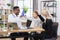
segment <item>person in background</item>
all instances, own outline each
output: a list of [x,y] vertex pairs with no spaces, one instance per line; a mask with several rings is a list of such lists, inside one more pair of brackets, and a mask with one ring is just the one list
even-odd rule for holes
[[[20,17],[18,17],[20,10],[18,6],[14,6],[16,7],[13,7],[13,13],[9,15],[8,16],[8,23],[17,23],[18,29],[27,29],[24,27],[22,27]],[[16,40],[16,38],[12,38],[13,37],[17,36],[16,37],[20,36],[18,37],[23,36],[25,36],[29,34],[25,32],[14,32],[16,33],[12,33],[10,34],[11,38],[11,40]],[[24,37],[24,40],[28,40],[28,37]]]

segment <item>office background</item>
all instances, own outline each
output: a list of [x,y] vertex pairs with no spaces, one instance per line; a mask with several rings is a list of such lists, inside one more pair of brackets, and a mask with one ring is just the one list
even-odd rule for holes
[[[19,6],[22,14],[23,8],[25,6],[27,6],[28,10],[29,11],[25,14],[28,16],[32,16],[32,12],[36,10],[40,13],[41,13],[41,1],[57,1],[57,11],[56,16],[56,20],[59,24],[58,30],[58,34],[60,37],[60,10],[59,12],[60,8],[60,0],[26,0],[28,1],[24,0],[6,0],[4,1],[0,0],[1,2],[0,3],[4,2],[3,3],[3,5],[0,4],[0,9],[8,9],[8,10],[12,9],[13,6]],[[10,6],[5,5],[8,3],[9,4],[13,4]],[[3,15],[5,15],[4,12]],[[10,13],[9,11],[8,13]],[[25,2],[24,3],[24,1],[25,1]],[[27,5],[27,3],[28,3],[28,4]],[[2,7],[1,8],[1,6],[2,6]],[[21,14],[20,13],[20,15],[21,15]]]

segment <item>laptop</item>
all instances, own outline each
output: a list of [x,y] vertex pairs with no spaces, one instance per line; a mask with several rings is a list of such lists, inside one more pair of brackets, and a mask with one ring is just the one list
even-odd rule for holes
[[27,29],[32,29],[30,26],[32,21],[31,20],[27,20],[27,21],[26,25]]

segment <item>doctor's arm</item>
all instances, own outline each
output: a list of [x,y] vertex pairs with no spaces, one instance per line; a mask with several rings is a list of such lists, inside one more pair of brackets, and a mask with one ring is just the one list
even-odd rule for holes
[[32,21],[33,20],[32,17],[26,16],[20,16],[20,18],[24,18],[23,17],[28,20]]
[[26,29],[26,27],[24,26],[22,26],[22,21],[20,20],[21,21],[17,21],[18,29]]

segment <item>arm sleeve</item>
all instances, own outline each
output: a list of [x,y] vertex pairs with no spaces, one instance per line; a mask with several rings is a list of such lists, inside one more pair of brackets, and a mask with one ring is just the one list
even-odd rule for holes
[[32,21],[32,17],[28,17],[30,16],[26,17],[28,16],[24,17],[28,20]]
[[41,21],[44,22],[46,20],[40,15],[38,15]]
[[15,23],[16,23],[16,18],[13,18],[10,14],[8,17],[8,22]]

